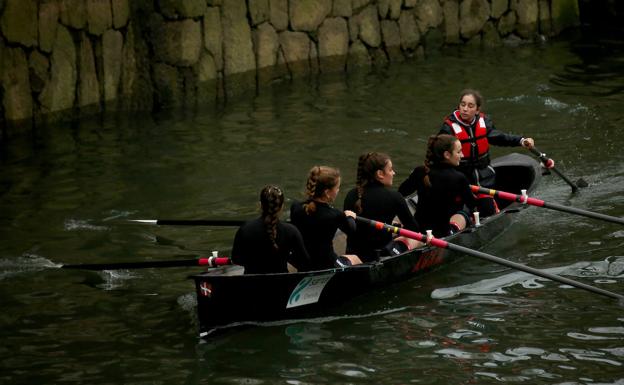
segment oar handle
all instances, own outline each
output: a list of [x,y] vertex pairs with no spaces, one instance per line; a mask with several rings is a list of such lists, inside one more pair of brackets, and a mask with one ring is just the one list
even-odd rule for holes
[[[546,154],[540,151],[534,146],[528,149],[540,159],[544,166],[548,165],[549,161],[552,161]],[[578,192],[578,186],[563,174],[554,166],[549,168],[565,181],[571,187],[573,192]]]

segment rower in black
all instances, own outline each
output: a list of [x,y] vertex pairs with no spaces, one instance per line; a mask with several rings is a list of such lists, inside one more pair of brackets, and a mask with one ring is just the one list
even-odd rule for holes
[[239,228],[234,239],[231,258],[234,263],[245,267],[245,274],[280,273],[288,272],[287,262],[291,264],[299,271],[309,271],[310,259],[304,245],[302,237],[298,229],[293,224],[279,222],[279,214],[283,206],[284,198],[282,191],[278,187],[269,185],[263,189],[260,196],[261,200],[262,215],[258,218],[248,221]]
[[[414,231],[418,231],[419,227],[411,213],[404,198],[398,192],[391,189],[393,178],[395,173],[389,155],[374,152],[360,156],[359,160],[356,187],[347,193],[344,202],[344,209],[354,211],[358,215],[370,219],[386,223],[392,223],[397,216],[404,228]],[[379,256],[396,254],[421,245],[418,241],[400,237],[393,239],[391,233],[381,232],[368,226],[358,226],[355,234],[348,236],[347,241],[347,252],[357,254],[365,262],[375,261]]]
[[335,168],[326,166],[313,166],[309,172],[306,184],[306,190],[305,194],[307,199],[303,202],[295,202],[291,205],[290,220],[299,230],[303,237],[306,248],[311,258],[312,269],[317,270],[362,263],[356,255],[337,256],[333,246],[333,240],[338,229],[347,235],[355,232],[355,213],[349,211],[343,212],[331,206],[339,192],[341,179],[339,170]]
[[415,218],[422,228],[433,231],[433,235],[437,237],[443,237],[448,235],[452,232],[464,229],[471,221],[471,214],[477,204],[477,200],[472,193],[466,176],[456,168],[459,164],[462,154],[460,140],[450,135],[443,134],[431,136],[428,142],[425,164],[414,169],[410,175],[399,187],[399,191],[404,197],[417,192],[418,196]]

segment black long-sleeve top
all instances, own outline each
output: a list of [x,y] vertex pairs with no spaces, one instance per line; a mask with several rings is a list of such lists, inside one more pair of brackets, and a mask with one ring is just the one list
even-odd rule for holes
[[274,250],[262,218],[256,218],[245,223],[238,229],[234,239],[231,258],[233,263],[245,266],[245,274],[274,273],[288,273],[287,262],[289,262],[300,271],[309,270],[310,258],[305,248],[302,237],[298,229],[293,224],[278,222],[277,227],[277,239],[278,251]]
[[465,175],[457,170],[454,166],[447,164],[431,166],[429,174],[431,187],[425,186],[423,179],[425,175],[425,166],[416,167],[405,181],[399,186],[399,192],[404,196],[411,195],[415,190],[418,194],[418,199],[415,217],[423,230],[432,230],[435,237],[442,237],[449,234],[449,221],[451,216],[463,210],[473,210],[477,202],[470,189],[469,183]]
[[315,212],[308,215],[303,206],[304,202],[295,202],[291,205],[290,214],[290,222],[297,227],[301,233],[304,241],[305,246],[311,258],[311,269],[316,270],[325,269],[334,267],[334,262],[338,256],[333,249],[333,239],[337,230],[340,229],[347,235],[354,233],[356,228],[354,219],[346,216],[343,212],[333,207],[326,203],[315,202],[316,208]]
[[[392,190],[377,182],[365,186],[362,199],[362,212],[356,215],[366,218],[390,224],[397,215],[404,228],[417,232],[420,228],[409,210],[406,202],[399,192]],[[368,262],[376,259],[377,255],[377,250],[381,249],[389,243],[392,239],[392,235],[388,232],[375,229],[370,226],[358,225],[355,233],[347,237],[347,253],[358,255],[363,262]],[[358,212],[355,208],[355,203],[358,198],[357,190],[354,188],[347,193],[344,202],[344,209]]]

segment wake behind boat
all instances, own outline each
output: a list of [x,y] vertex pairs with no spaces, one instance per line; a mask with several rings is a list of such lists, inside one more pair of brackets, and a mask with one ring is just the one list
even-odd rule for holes
[[[349,267],[307,272],[268,274],[243,274],[242,266],[230,266],[191,276],[195,283],[198,304],[197,308],[200,327],[200,336],[205,337],[222,329],[243,324],[315,317],[326,315],[331,308],[370,291],[407,279],[427,274],[458,259],[462,254],[452,250],[428,246],[411,250],[397,256],[383,257],[378,261]],[[497,173],[497,188],[518,194],[525,190],[529,193],[535,189],[541,178],[541,169],[536,161],[525,155],[514,153],[491,161]],[[504,201],[499,201],[500,213],[481,220],[481,226],[471,227],[445,238],[449,242],[472,249],[479,249],[510,226],[516,213],[526,207],[523,203]]]

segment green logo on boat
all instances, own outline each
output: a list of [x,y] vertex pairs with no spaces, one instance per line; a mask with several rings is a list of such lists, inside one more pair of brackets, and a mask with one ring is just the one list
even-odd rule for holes
[[305,277],[300,281],[292,292],[287,303],[287,308],[296,307],[317,302],[327,282],[333,277],[335,273],[325,274]]

